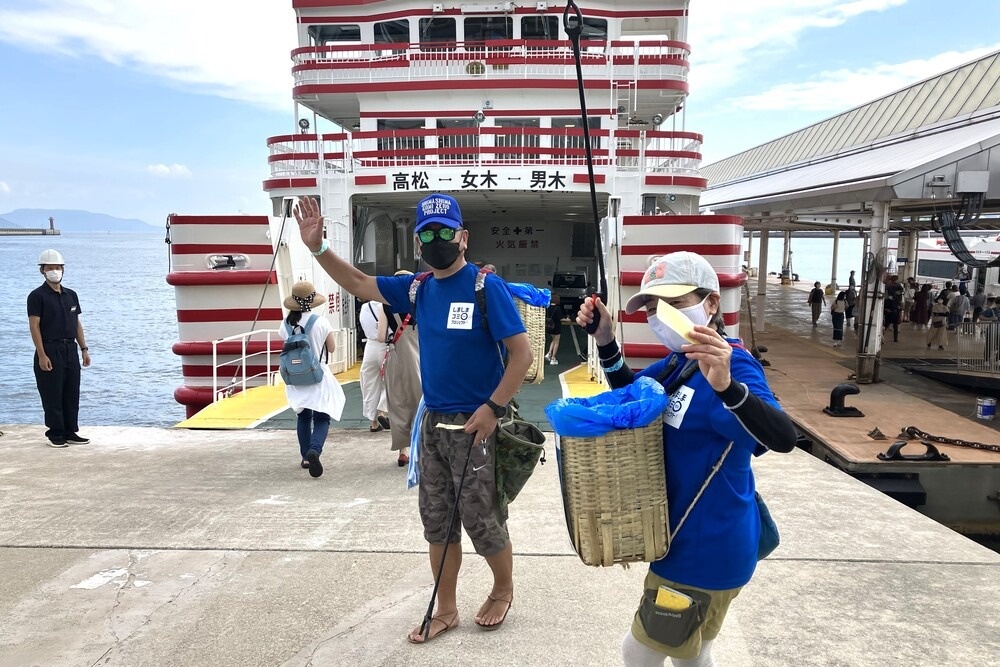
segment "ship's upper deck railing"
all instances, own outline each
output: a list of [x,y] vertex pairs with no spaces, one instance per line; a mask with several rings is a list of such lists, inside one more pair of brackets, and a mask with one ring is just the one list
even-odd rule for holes
[[[349,83],[369,81],[426,80],[467,78],[485,79],[576,78],[575,61],[569,42],[553,40],[493,40],[473,42],[438,42],[414,44],[359,44],[304,47],[292,51],[295,85]],[[668,40],[636,41],[586,41],[582,43],[581,64],[585,78],[644,80],[687,80],[689,45],[683,42]]]
[[[289,177],[315,175],[321,173],[355,173],[370,169],[380,169],[407,166],[439,167],[444,166],[520,166],[545,165],[586,166],[583,131],[579,128],[481,127],[475,128],[421,129],[324,134],[320,137],[314,134],[274,136],[268,140],[271,177]],[[683,174],[698,173],[702,136],[694,132],[620,129],[591,131],[594,166],[615,170]]]

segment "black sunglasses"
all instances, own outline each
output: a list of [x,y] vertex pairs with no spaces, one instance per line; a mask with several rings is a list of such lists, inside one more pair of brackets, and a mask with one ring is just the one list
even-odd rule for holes
[[454,229],[447,227],[443,227],[437,230],[431,229],[425,229],[417,232],[417,236],[422,243],[430,243],[437,237],[444,241],[453,241],[460,229]]

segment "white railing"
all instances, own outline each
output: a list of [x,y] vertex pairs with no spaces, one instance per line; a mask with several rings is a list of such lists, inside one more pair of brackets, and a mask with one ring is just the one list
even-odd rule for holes
[[[483,126],[478,128],[440,130],[430,129],[366,132],[323,135],[321,142],[315,135],[286,135],[269,139],[271,176],[276,178],[318,175],[321,157],[325,168],[323,173],[361,173],[368,169],[377,170],[400,167],[487,166],[528,166],[540,164],[567,166],[582,166],[586,164],[582,130],[566,128],[528,128]],[[594,131],[591,137],[595,166],[631,172],[697,175],[701,157],[700,152],[701,142],[692,133],[651,130]]]
[[[272,342],[279,333],[279,329],[258,329],[253,331],[233,335],[212,341],[212,357],[213,373],[212,377],[213,403],[229,397],[236,393],[237,386],[244,393],[247,389],[248,383],[259,378],[263,380],[258,385],[272,386],[276,384],[279,376],[276,364],[272,367],[272,356],[277,357],[280,353],[276,350],[272,351]],[[357,363],[356,347],[357,343],[354,328],[334,329],[337,352],[327,362],[333,367],[332,372],[336,374],[347,370]],[[235,340],[241,340],[241,351],[239,357],[225,362],[219,362],[218,344]],[[248,361],[254,357],[264,357],[265,371],[248,375]],[[233,380],[220,388],[220,369],[228,366],[239,368],[233,375]],[[247,350],[249,342],[264,342],[266,346],[264,350],[247,354]],[[266,338],[250,341],[250,337],[266,334]]]
[[[234,335],[212,341],[212,357],[213,373],[212,377],[213,403],[233,395],[237,386],[240,387],[240,391],[245,392],[247,388],[247,381],[263,377],[266,385],[274,384],[274,377],[277,371],[272,371],[271,356],[272,334],[278,335],[278,329],[259,329]],[[241,352],[239,358],[224,362],[219,362],[218,344],[235,340],[241,340]],[[247,354],[247,348],[250,337],[266,333],[266,346],[264,351]],[[252,357],[264,356],[266,371],[247,376],[248,360]],[[219,370],[226,366],[238,366],[239,370],[233,375],[234,379],[224,387],[219,388]]]
[[[333,46],[296,49],[292,55],[295,85],[428,80],[481,79],[576,79],[576,73],[572,50],[568,42],[519,40],[500,40],[470,43],[393,44],[391,50],[372,46]],[[585,78],[668,80],[686,81],[688,77],[687,57],[690,51],[685,43],[666,41],[637,42],[591,42],[581,54],[581,65]]]
[[998,352],[1000,352],[1000,322],[980,322],[974,323],[964,322],[957,325],[953,334],[955,339],[954,350],[958,372],[967,372],[1000,375],[1000,361],[998,361]]

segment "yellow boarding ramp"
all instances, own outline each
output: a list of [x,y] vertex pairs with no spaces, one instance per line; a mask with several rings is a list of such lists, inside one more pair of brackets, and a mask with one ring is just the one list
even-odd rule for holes
[[[177,424],[174,428],[201,429],[221,429],[240,430],[251,429],[279,414],[288,408],[283,383],[272,386],[263,386],[253,387],[207,406],[193,416]],[[356,363],[353,367],[335,376],[341,384],[358,381],[360,365]]]

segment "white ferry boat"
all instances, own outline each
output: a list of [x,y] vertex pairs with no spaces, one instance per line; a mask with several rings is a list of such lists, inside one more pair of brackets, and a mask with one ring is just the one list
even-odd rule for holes
[[[937,290],[943,287],[946,282],[966,282],[970,293],[974,293],[979,286],[988,294],[1000,296],[1000,266],[974,267],[968,266],[955,256],[942,236],[929,233],[918,237],[901,236],[889,240],[890,265],[895,266],[901,275],[914,277],[919,285],[930,284]],[[989,263],[1000,262],[1000,234],[978,232],[974,235],[963,236],[966,247],[975,260]],[[918,243],[914,246],[912,241],[914,237]],[[912,262],[915,268],[906,267]]]
[[[605,266],[608,305],[619,314],[618,334],[629,363],[639,368],[667,353],[648,330],[643,313],[627,315],[619,308],[637,289],[650,257],[682,249],[700,252],[716,267],[723,290],[722,306],[730,333],[737,334],[740,308],[742,219],[731,215],[698,215],[700,194],[708,183],[699,173],[702,136],[686,125],[684,107],[689,88],[688,0],[499,3],[362,0],[293,0],[299,44],[290,54],[295,118],[287,132],[267,138],[269,176],[262,185],[271,202],[270,216],[171,216],[168,223],[173,262],[168,280],[176,289],[184,384],[174,395],[192,414],[219,397],[268,381],[276,364],[274,330],[281,318],[280,298],[297,279],[309,279],[328,297],[328,316],[339,338],[333,369],[341,372],[356,363],[354,299],[322,272],[302,244],[290,209],[299,196],[319,199],[332,249],[368,273],[385,275],[401,268],[416,270],[414,218],[416,202],[430,192],[446,192],[458,198],[470,233],[469,261],[494,264],[503,279],[546,287],[557,269],[595,275]],[[580,29],[577,51],[566,26]]]

